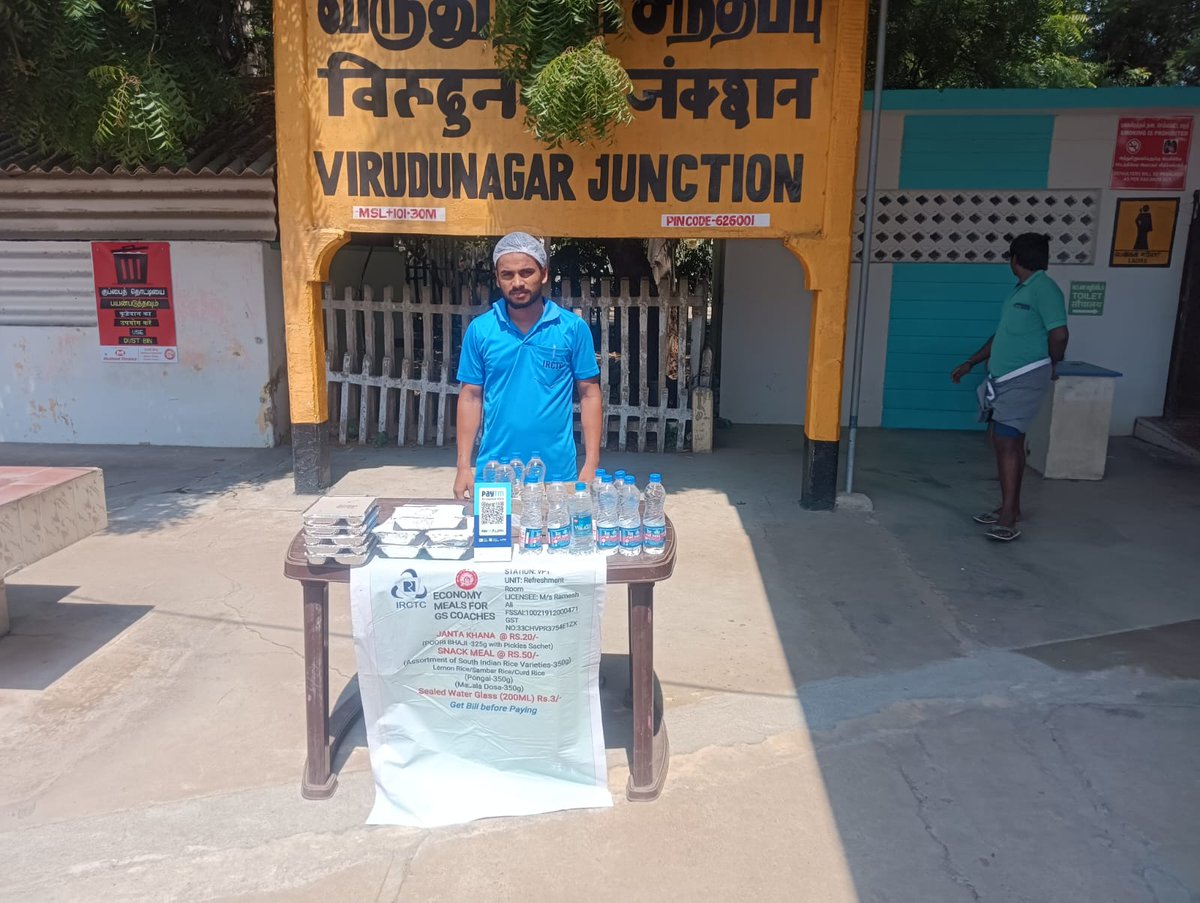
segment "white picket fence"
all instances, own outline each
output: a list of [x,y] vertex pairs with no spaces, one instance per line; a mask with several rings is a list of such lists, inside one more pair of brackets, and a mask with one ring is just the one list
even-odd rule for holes
[[[339,298],[327,284],[324,295],[327,377],[330,407],[340,443],[444,446],[455,442],[454,405],[459,389],[456,372],[463,335],[471,319],[490,310],[483,290],[437,291],[405,285],[398,292],[390,286],[376,299],[370,286],[346,289]],[[672,293],[664,282],[658,296],[630,290],[628,282],[605,280],[600,295],[560,299],[558,303],[582,316],[598,338],[596,351],[605,403],[602,447],[666,450],[687,448],[693,425],[693,391],[707,386],[712,354],[704,349],[709,308],[707,286],[687,294]],[[698,435],[711,436],[711,423],[697,424]],[[657,310],[656,336],[651,334],[651,310]],[[711,404],[703,405],[702,417],[711,418]],[[652,360],[655,380],[650,382]]]

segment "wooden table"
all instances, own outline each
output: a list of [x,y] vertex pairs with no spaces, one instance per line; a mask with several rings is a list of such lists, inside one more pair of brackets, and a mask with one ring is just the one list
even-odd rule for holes
[[[628,585],[629,638],[633,723],[632,766],[625,796],[634,802],[657,799],[666,778],[669,751],[665,720],[654,705],[653,630],[654,585],[672,575],[676,558],[676,538],[673,526],[668,520],[666,548],[662,556],[613,556],[608,559],[608,585]],[[305,656],[307,755],[300,793],[307,799],[328,799],[336,791],[337,777],[331,770],[331,762],[338,747],[361,712],[361,700],[357,693],[329,712],[328,584],[350,582],[349,566],[311,566],[306,560],[303,530],[292,540],[284,564],[284,576],[302,583]],[[453,504],[445,500],[379,498],[380,520],[386,519],[398,505]]]

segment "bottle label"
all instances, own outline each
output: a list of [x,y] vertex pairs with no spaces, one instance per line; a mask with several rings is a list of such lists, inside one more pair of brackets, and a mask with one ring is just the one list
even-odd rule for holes
[[644,526],[645,540],[645,545],[652,548],[661,548],[665,546],[666,533],[666,529],[665,525],[660,525],[654,526],[648,525]]
[[531,551],[540,550],[543,542],[543,531],[539,528],[526,528],[524,532],[524,548]]
[[629,549],[635,549],[641,546],[641,527],[622,527],[620,530],[620,543],[622,547]]
[[575,535],[582,537],[592,537],[592,519],[591,515],[585,514],[580,514],[572,516],[572,528]]
[[560,527],[553,527],[548,529],[548,544],[551,549],[559,550],[570,548],[570,529],[567,525]]
[[605,549],[609,549],[616,548],[620,540],[619,529],[615,526],[601,526],[597,528],[597,543],[600,548]]

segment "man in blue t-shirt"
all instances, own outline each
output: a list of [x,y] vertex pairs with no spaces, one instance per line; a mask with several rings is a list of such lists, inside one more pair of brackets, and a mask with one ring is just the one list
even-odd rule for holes
[[[597,361],[590,329],[579,316],[542,297],[549,277],[545,247],[541,241],[523,232],[513,232],[498,241],[493,254],[497,283],[503,296],[489,311],[472,321],[465,334],[457,373],[461,385],[457,409],[457,466],[453,497],[471,499],[476,481],[488,460],[529,459],[535,451],[546,461],[546,482],[592,481],[599,461],[602,420],[602,399]],[[579,469],[573,430],[573,402],[579,392],[585,460]],[[483,431],[476,466],[472,462],[472,452],[481,424]]]

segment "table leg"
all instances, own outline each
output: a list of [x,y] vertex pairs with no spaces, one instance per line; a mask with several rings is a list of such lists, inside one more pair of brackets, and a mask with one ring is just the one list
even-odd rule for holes
[[331,772],[331,752],[329,740],[329,724],[328,584],[322,581],[302,581],[304,620],[307,756],[300,794],[306,799],[328,799],[336,791],[337,779]]
[[665,781],[668,762],[668,746],[665,719],[655,718],[653,652],[653,583],[639,583],[629,585],[630,658],[632,670],[633,746],[631,772],[626,794],[630,801],[648,801],[658,798]]

